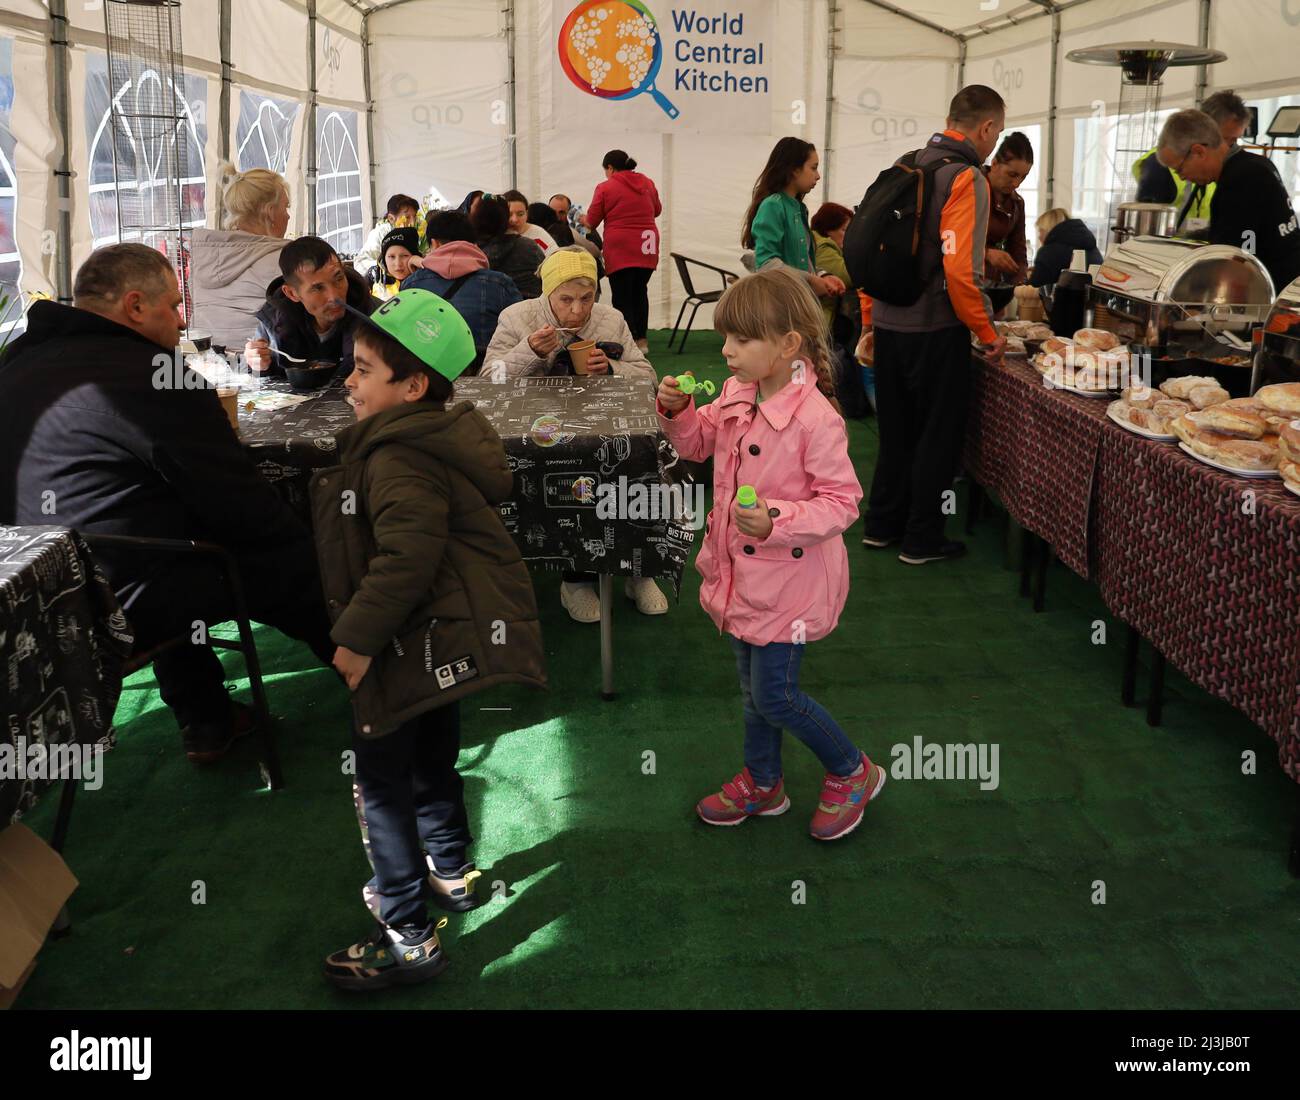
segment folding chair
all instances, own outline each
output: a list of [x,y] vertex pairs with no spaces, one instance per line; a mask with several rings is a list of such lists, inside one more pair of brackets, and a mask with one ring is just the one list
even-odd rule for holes
[[[717,302],[731,283],[737,281],[741,276],[707,263],[689,258],[675,252],[670,254],[676,265],[678,274],[687,292],[687,296],[680,309],[669,343],[670,350],[676,338],[683,315],[688,305],[694,305],[682,337],[680,344],[676,350],[679,355],[684,349],[685,343],[699,307],[704,304]],[[694,265],[719,274],[721,278],[722,288],[717,291],[696,292],[688,265]]]
[[[224,547],[208,542],[97,534],[78,532],[90,547],[201,555],[216,558],[227,581],[239,635],[238,640],[208,635],[208,643],[216,648],[236,650],[243,655],[249,680],[261,749],[260,765],[263,781],[271,790],[280,790],[284,784],[271,726],[271,716],[238,568],[233,557]],[[131,654],[124,667],[123,676],[128,675],[152,663],[157,656],[178,646],[192,644],[189,634],[182,634],[150,648]]]

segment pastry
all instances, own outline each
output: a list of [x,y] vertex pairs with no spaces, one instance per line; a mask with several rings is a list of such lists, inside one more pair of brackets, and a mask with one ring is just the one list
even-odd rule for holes
[[1254,413],[1237,408],[1228,407],[1229,403],[1225,402],[1206,408],[1195,417],[1198,426],[1212,429],[1237,438],[1258,440],[1266,434],[1268,425],[1262,417]]
[[1278,430],[1281,458],[1293,463],[1300,463],[1300,419],[1284,423]]
[[1085,328],[1077,331],[1073,338],[1075,343],[1083,347],[1101,351],[1110,350],[1119,347],[1122,342],[1116,334],[1102,329],[1090,328]]
[[1232,439],[1225,443],[1217,444],[1217,454],[1212,456],[1225,465],[1239,469],[1254,470],[1265,470],[1276,469],[1279,464],[1279,449],[1262,440],[1258,441],[1238,439]]
[[1278,413],[1294,417],[1300,416],[1300,383],[1283,383],[1265,386],[1259,389],[1253,397],[1266,407]]
[[1155,403],[1152,407],[1152,411],[1166,421],[1171,422],[1190,412],[1191,408],[1187,402],[1166,398]]
[[1158,391],[1145,386],[1131,386],[1124,389],[1121,396],[1125,403],[1135,408],[1152,409],[1161,399],[1163,395]]
[[1158,387],[1168,396],[1180,399],[1188,399],[1192,389],[1198,386],[1218,386],[1216,379],[1200,376],[1181,376],[1168,379]]
[[1290,461],[1283,460],[1279,464],[1279,470],[1286,486],[1295,492],[1300,493],[1300,466]]
[[1188,394],[1188,398],[1196,409],[1205,409],[1228,400],[1230,394],[1215,382],[1214,384],[1193,387]]
[[1059,337],[1052,336],[1044,340],[1040,348],[1040,354],[1059,356],[1063,361],[1070,349],[1074,347],[1073,341]]

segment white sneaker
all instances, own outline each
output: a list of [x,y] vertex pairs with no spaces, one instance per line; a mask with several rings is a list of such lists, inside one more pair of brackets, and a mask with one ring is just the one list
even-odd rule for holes
[[651,578],[627,578],[625,582],[625,597],[634,600],[638,611],[646,615],[664,615],[669,609],[669,602]]
[[582,623],[600,622],[600,601],[596,586],[588,583],[564,581],[561,585],[560,593],[562,606],[566,609],[574,621]]

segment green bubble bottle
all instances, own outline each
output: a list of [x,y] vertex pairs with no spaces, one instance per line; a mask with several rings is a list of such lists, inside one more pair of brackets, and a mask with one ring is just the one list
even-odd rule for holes
[[758,499],[755,488],[751,485],[746,484],[739,487],[737,493],[736,500],[740,507],[745,508],[756,508]]

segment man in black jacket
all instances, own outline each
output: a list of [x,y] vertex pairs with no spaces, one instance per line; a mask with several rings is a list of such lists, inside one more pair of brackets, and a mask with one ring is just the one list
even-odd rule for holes
[[365,278],[344,266],[332,246],[320,237],[308,236],[291,241],[280,253],[281,276],[268,286],[266,302],[257,314],[258,328],[256,337],[245,346],[246,363],[253,370],[282,374],[287,361],[272,351],[280,351],[301,360],[338,362],[337,379],[345,378],[352,372],[354,318],[344,309],[347,305],[368,316],[378,304]]
[[1231,245],[1254,254],[1268,271],[1278,293],[1300,275],[1300,225],[1278,170],[1269,159],[1226,144],[1214,119],[1198,110],[1183,110],[1169,117],[1162,130],[1156,151],[1161,163],[1194,184],[1217,183],[1210,205],[1209,243]]
[[[118,244],[95,251],[76,275],[73,306],[38,301],[28,312],[26,333],[11,344],[0,367],[0,523],[65,525],[90,533],[213,541],[236,556],[252,617],[308,643],[327,666],[333,656],[311,535],[254,467],[232,431],[214,391],[176,359],[181,298],[174,273],[161,253],[140,244]],[[232,612],[221,576],[211,559],[188,555],[96,550],[96,556],[134,628],[138,652],[183,634],[194,642],[162,653],[153,662],[163,699],[176,715],[190,759],[204,763],[222,756],[234,738],[252,729],[248,708],[232,708],[220,663],[205,641],[207,626],[229,620]]]

